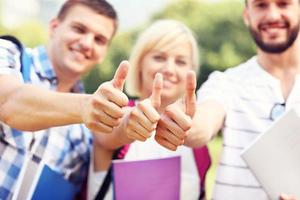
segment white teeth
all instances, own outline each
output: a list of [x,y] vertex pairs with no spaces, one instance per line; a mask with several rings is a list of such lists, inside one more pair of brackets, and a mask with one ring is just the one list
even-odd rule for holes
[[274,34],[277,33],[279,32],[277,31],[283,31],[286,29],[279,27],[264,27],[262,30],[265,32]]
[[267,28],[266,30],[270,31],[279,30],[279,28]]
[[284,29],[287,27],[283,25],[270,26],[266,25],[261,27],[263,28],[261,29],[265,29],[263,30],[268,29]]

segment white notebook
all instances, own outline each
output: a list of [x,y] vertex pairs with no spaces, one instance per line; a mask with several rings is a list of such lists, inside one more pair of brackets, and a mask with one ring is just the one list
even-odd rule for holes
[[265,133],[260,136],[240,154],[244,160],[245,160],[249,167],[271,199],[278,199],[280,193],[284,193],[295,196],[300,200],[300,117],[295,110],[292,109],[286,113],[271,126]]

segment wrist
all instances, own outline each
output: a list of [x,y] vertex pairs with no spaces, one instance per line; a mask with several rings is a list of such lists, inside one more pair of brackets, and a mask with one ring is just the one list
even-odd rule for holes
[[128,124],[130,112],[126,112],[122,120],[121,127],[122,131],[121,132],[121,137],[122,145],[128,144],[134,142],[135,140],[128,137],[127,131],[128,129]]
[[[86,94],[80,94],[79,105],[78,107],[79,109],[77,113],[80,115],[78,117],[79,123],[86,123],[88,116],[87,109],[89,109],[89,105],[91,100],[92,95]],[[76,110],[75,108],[74,110]]]

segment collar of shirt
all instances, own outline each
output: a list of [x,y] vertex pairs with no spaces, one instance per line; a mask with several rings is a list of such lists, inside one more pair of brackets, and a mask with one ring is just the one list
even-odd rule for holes
[[[47,54],[45,46],[39,46],[35,48],[34,48],[29,52],[32,56],[33,62],[33,67],[35,71],[36,74],[40,80],[40,81],[44,81],[44,80],[48,81],[51,85],[56,87],[58,83],[58,80],[52,64]],[[72,93],[83,93],[84,91],[84,87],[82,82],[78,81],[73,87],[71,90]],[[28,49],[25,50],[28,51]]]

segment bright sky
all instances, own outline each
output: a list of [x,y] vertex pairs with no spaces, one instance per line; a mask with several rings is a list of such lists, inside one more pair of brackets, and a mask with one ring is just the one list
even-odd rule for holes
[[172,0],[108,0],[114,7],[117,11],[119,16],[120,22],[120,30],[126,30],[143,23],[144,22],[154,13],[158,11],[168,4]]
[[[57,12],[58,7],[65,1],[63,0],[3,0],[3,10],[1,14],[4,19],[5,25],[9,27],[12,27],[21,23],[27,19],[32,18],[37,18],[42,19],[43,23],[47,23]],[[164,7],[167,3],[173,0],[106,0],[111,3],[117,11],[119,16],[120,24],[120,30],[127,30],[134,27],[139,25],[146,21],[152,14],[158,11]],[[41,2],[45,2],[42,5]]]

